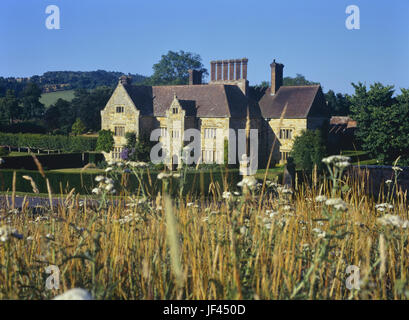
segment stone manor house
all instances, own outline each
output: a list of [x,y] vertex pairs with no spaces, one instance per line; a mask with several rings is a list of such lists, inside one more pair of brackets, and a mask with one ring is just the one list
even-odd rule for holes
[[[211,61],[210,83],[202,83],[202,74],[196,70],[189,70],[189,85],[149,86],[133,85],[128,77],[122,76],[112,96],[101,113],[102,129],[111,130],[114,134],[115,147],[111,153],[105,155],[107,159],[120,159],[120,155],[126,143],[125,132],[135,132],[137,136],[145,135],[149,138],[152,130],[160,128],[160,136],[166,137],[182,147],[190,142],[184,142],[184,129],[195,128],[200,130],[201,155],[199,161],[207,163],[224,161],[224,140],[229,140],[229,129],[237,130],[246,128],[246,124],[252,129],[258,129],[258,166],[265,164],[273,147],[273,160],[277,163],[285,163],[292,146],[294,138],[303,131],[319,128],[329,121],[329,113],[322,90],[319,85],[303,86],[283,86],[283,65],[274,61],[270,65],[271,87],[260,91],[250,86],[247,77],[248,58],[240,59]],[[171,151],[170,164],[178,163],[179,152]],[[221,133],[224,139],[216,138]],[[236,159],[240,160],[242,156],[238,155]]]

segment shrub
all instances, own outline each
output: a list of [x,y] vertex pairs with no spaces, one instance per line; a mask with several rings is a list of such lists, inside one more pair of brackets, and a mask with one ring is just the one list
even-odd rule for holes
[[301,135],[296,137],[294,141],[293,147],[291,153],[291,157],[293,158],[294,162],[299,169],[309,172],[311,172],[316,164],[319,171],[323,168],[321,160],[326,154],[326,149],[325,142],[323,138],[320,130],[308,131],[303,131]]
[[8,149],[4,147],[0,147],[0,157],[7,156],[9,154],[9,150]]
[[74,137],[59,135],[24,134],[20,134],[0,133],[0,145],[21,148],[25,148],[47,150],[57,150],[65,152],[78,152],[95,151],[96,143],[97,139],[89,137],[82,137],[76,136]]

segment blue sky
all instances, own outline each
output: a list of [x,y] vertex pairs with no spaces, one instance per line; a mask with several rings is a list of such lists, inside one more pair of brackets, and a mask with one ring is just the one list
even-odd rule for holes
[[[308,0],[256,0],[250,1],[210,0],[43,0],[0,0],[0,76],[29,76],[55,70],[78,70],[85,71],[101,69],[150,75],[154,64],[169,50],[184,50],[200,54],[207,69],[212,59],[249,58],[248,77],[251,84],[257,84],[264,80],[269,80],[269,65],[274,58],[285,65],[284,74],[289,77],[301,72],[307,79],[320,82],[326,91],[332,89],[338,92],[352,92],[351,82],[363,81],[368,84],[379,81],[385,84],[393,84],[397,88],[409,88],[409,1],[405,0]],[[48,5],[56,5],[60,8],[61,30],[48,30],[45,26],[46,15],[45,10]],[[353,4],[360,8],[360,30],[349,30],[345,27],[346,7]]]

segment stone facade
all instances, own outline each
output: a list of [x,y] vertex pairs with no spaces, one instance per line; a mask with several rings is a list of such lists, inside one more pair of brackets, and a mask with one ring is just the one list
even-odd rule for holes
[[[200,73],[189,70],[189,85],[153,87],[133,86],[127,77],[123,76],[105,108],[101,111],[102,129],[111,130],[114,134],[115,147],[111,153],[105,155],[108,160],[112,159],[119,160],[121,151],[126,143],[125,132],[135,132],[137,136],[145,135],[149,137],[154,129],[160,129],[159,141],[166,142],[166,153],[170,156],[167,163],[172,167],[180,165],[181,149],[190,142],[184,136],[185,129],[200,129],[200,143],[201,149],[200,162],[210,163],[215,162],[221,163],[224,161],[225,141],[233,144],[231,132],[235,134],[235,149],[243,146],[237,141],[239,129],[258,129],[259,164],[266,163],[272,147],[274,162],[285,163],[293,144],[294,138],[301,134],[303,130],[312,130],[323,126],[329,117],[321,111],[326,107],[320,86],[288,87],[280,87],[282,79],[273,79],[276,86],[273,90],[269,87],[259,101],[250,95],[247,77],[247,58],[236,60],[211,61],[211,80],[209,84],[201,84]],[[272,63],[272,77],[282,77],[283,65]],[[242,155],[236,154],[236,160],[240,160]],[[281,68],[277,73],[277,65]]]

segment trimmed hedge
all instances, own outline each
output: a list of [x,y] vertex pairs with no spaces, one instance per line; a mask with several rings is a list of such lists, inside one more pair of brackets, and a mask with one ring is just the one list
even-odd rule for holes
[[60,150],[64,152],[78,152],[95,151],[97,138],[91,137],[75,136],[53,135],[31,134],[26,134],[18,133],[20,134],[4,133],[0,132],[0,145],[5,146],[46,150]]
[[[95,180],[96,176],[102,174],[94,173],[74,173],[46,172],[46,176],[49,180],[53,193],[68,193],[73,187],[78,192],[82,194],[91,194],[92,189],[98,184]],[[222,176],[220,171],[201,171],[193,172],[187,172],[186,181],[183,194],[201,194],[205,195],[209,194],[209,186],[212,182],[219,185],[222,190],[224,185]],[[38,171],[16,170],[16,191],[31,193],[33,192],[29,181],[22,178],[24,174],[32,177],[36,183],[40,193],[47,193],[47,189],[45,180]],[[136,178],[133,174],[124,174],[121,178],[120,174],[116,180],[116,187],[120,190],[119,186],[120,182],[126,180],[126,190],[133,192],[137,192],[139,184]],[[11,191],[12,185],[13,170],[0,170],[0,191]],[[237,189],[236,185],[242,178],[239,174],[239,170],[229,170],[227,180],[228,190]],[[150,177],[156,192],[162,189],[162,181],[157,179],[158,172],[150,172]],[[148,182],[148,176],[146,172],[142,180]],[[179,192],[176,186],[174,190],[175,195]]]
[[[82,168],[87,164],[91,162],[96,164],[104,160],[104,156],[99,153],[70,153],[66,154],[61,154],[39,155],[35,155],[40,162],[45,170],[51,170],[69,168]],[[5,162],[1,165],[1,169],[14,169],[37,170],[37,166],[36,166],[32,156],[8,156],[3,158]]]

